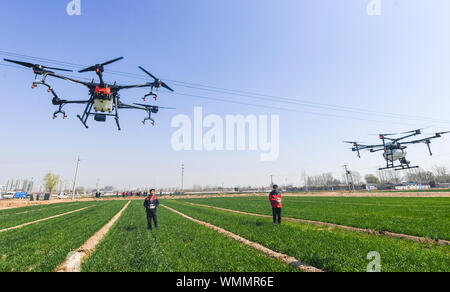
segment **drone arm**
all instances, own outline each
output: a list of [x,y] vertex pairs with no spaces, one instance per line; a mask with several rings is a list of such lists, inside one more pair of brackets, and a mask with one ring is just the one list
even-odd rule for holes
[[146,121],[150,120],[152,124],[155,125],[155,121],[152,117],[152,107],[147,107],[132,105],[125,104],[123,103],[119,103],[119,109],[136,109],[145,111],[148,115],[149,116],[142,121],[142,122],[145,126]]
[[147,109],[146,108],[132,105],[130,105],[119,102],[118,107],[121,109],[137,109],[147,111]]
[[72,101],[65,100],[61,100],[60,103],[63,104],[86,104],[90,102],[90,100],[78,100],[80,101],[76,100]]
[[372,148],[371,150],[370,148],[370,152],[373,152],[371,153],[382,151],[386,149],[382,148],[376,149]]
[[403,137],[393,139],[386,137],[384,138],[387,139],[388,139],[392,141],[397,142],[411,137],[416,136],[421,134],[420,132],[417,132],[410,134]]
[[441,137],[437,135],[435,136],[426,138],[418,140],[411,141],[405,142],[400,143],[402,144],[412,144],[427,143],[427,142],[430,143],[430,140],[439,138]]
[[434,153],[432,153],[430,145],[432,143],[430,141],[426,142],[426,143],[431,157],[433,154]]
[[52,72],[51,72],[47,74],[47,75],[60,79],[76,83],[81,84],[87,86],[91,85],[90,84],[89,82],[86,82],[78,80],[64,76],[56,74]]
[[119,90],[125,89],[142,88],[151,87],[154,85],[151,83],[145,83],[147,84],[135,85],[118,86],[116,88]]

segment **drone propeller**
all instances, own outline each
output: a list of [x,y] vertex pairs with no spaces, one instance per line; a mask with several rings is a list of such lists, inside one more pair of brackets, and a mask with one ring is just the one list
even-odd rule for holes
[[418,134],[422,134],[422,130],[426,129],[425,128],[421,128],[421,129],[414,130],[405,132],[397,133],[384,134],[380,134],[380,136],[394,136],[399,135],[414,134],[414,133],[420,135]]
[[161,87],[163,87],[171,91],[172,92],[174,92],[174,90],[167,85],[167,84],[163,82],[152,74],[142,67],[140,66],[137,67],[142,70],[145,73],[154,79],[156,83],[157,82],[160,86]]
[[344,141],[344,143],[351,144],[356,147],[356,146],[360,145],[361,142],[348,141]]
[[79,73],[82,73],[92,71],[102,71],[103,73],[103,66],[105,66],[118,61],[124,59],[124,57],[120,57],[106,62],[101,64],[97,64],[93,66],[80,70]]
[[50,67],[37,64],[34,64],[26,62],[4,59],[4,60],[8,62],[13,63],[30,68],[33,68],[33,70],[42,70],[46,69],[62,71],[69,72],[74,72],[71,70],[65,69],[53,67]]
[[442,135],[450,133],[450,131],[445,131],[447,132],[440,132],[436,133],[436,137],[442,137]]
[[361,145],[357,142],[349,141],[344,141],[344,143],[351,144],[355,147],[351,148],[353,152],[357,152],[357,156],[360,158],[361,158],[361,154],[360,151],[365,149],[360,149],[359,147],[363,145]]

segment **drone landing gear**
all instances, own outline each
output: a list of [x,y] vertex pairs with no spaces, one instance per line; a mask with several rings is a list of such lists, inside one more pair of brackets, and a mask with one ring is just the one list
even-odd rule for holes
[[85,127],[87,130],[89,128],[86,123],[80,115],[77,115],[77,116],[82,123]]
[[117,116],[116,115],[115,120],[119,131],[121,131],[121,128],[119,122],[119,117]]
[[91,111],[93,106],[93,102],[91,100],[86,106],[85,110],[83,114],[83,116],[77,115],[77,116],[82,123],[85,127],[86,129],[90,128],[87,126],[87,120],[89,116],[90,111]]
[[380,170],[385,170],[392,169],[396,171],[406,170],[419,168],[419,166],[410,166],[410,161],[406,160],[406,158],[401,158],[400,161],[401,164],[399,165],[394,165],[393,161],[391,164],[388,163],[387,167],[383,168],[378,169]]

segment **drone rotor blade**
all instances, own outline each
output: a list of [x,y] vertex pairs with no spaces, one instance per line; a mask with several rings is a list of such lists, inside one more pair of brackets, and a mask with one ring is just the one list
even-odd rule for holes
[[355,145],[359,145],[364,142],[360,142],[348,141],[343,141],[344,143],[351,144],[357,146]]
[[105,66],[118,61],[124,59],[124,57],[120,57],[118,58],[117,58],[113,60],[103,63],[102,65]]
[[170,110],[174,110],[177,108],[171,107],[157,107],[160,109],[166,109]]
[[97,68],[96,66],[92,66],[87,68],[86,68],[79,71],[77,72],[82,73],[91,71],[95,71]]
[[155,80],[158,80],[158,78],[157,78],[145,69],[143,67],[139,66],[137,67],[140,69],[145,73],[151,77]]
[[154,106],[144,104],[134,103],[133,104],[135,105],[144,107],[148,108],[152,108]]
[[380,135],[384,136],[388,136],[403,135],[416,133],[421,131],[425,129],[423,128],[419,129],[405,132],[398,133],[382,134]]
[[98,68],[99,67],[105,66],[118,61],[124,59],[124,57],[120,57],[110,61],[106,62],[102,64],[98,64],[81,70],[77,72],[82,73],[92,71],[96,71]]
[[37,64],[34,64],[26,62],[12,60],[6,59],[4,59],[5,61],[13,63],[30,68],[39,67],[44,69],[48,69],[61,71],[70,72],[74,72],[71,70],[65,69],[53,67],[50,67]]
[[167,85],[167,84],[163,82],[162,85],[162,86],[172,92],[174,92],[174,90]]
[[35,65],[31,63],[24,62],[12,60],[6,59],[4,59],[5,61],[17,64],[23,66],[30,68],[33,68]]

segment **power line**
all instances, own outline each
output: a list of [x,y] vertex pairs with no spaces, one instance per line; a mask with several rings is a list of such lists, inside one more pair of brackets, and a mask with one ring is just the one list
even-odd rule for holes
[[[323,109],[350,113],[354,113],[366,115],[371,114],[380,115],[385,117],[404,120],[405,119],[420,121],[424,121],[444,123],[450,123],[450,121],[412,115],[390,113],[361,109],[351,107],[313,102],[296,99],[264,94],[250,92],[211,86],[168,79],[164,79],[167,81],[177,83],[177,86],[206,91],[231,95],[245,97],[273,102]],[[2,51],[0,51],[0,54],[20,58],[24,58],[33,60],[42,61],[54,64],[83,68],[87,66],[85,65],[54,60],[53,59],[39,58],[25,55]],[[113,74],[129,78],[148,80],[146,76],[139,74],[125,72],[106,69],[105,71]],[[222,102],[230,102],[223,99],[211,98],[209,99]],[[321,115],[335,117],[343,117],[330,114],[319,114]],[[86,78],[75,76],[72,77],[87,80],[91,80],[90,78]],[[345,117],[348,118],[360,120],[367,120],[353,117]],[[300,111],[301,113],[318,114],[310,112]],[[5,66],[16,67],[11,65],[1,64]],[[254,105],[255,104],[245,103],[245,105]]]
[[[226,103],[243,105],[275,110],[284,111],[294,112],[298,113],[314,115],[318,116],[339,118],[346,119],[371,122],[389,124],[391,124],[395,121],[390,121],[384,120],[385,121],[353,117],[343,116],[332,114],[313,112],[289,108],[277,107],[279,106],[266,105],[244,102],[212,97],[196,95],[186,93],[172,92],[168,92],[168,94],[197,98],[214,101]],[[4,66],[11,67],[24,70],[28,70],[27,68],[13,65],[5,64],[0,64],[0,66]],[[64,76],[66,76],[85,80],[90,81],[90,78],[76,76],[68,74]],[[398,124],[401,124],[409,126],[414,126],[414,125],[402,122],[394,122]]]
[[[209,100],[222,102],[250,106],[276,110],[293,112],[313,115],[330,117],[348,119],[355,120],[372,122],[381,123],[392,124],[392,121],[383,121],[379,120],[367,119],[355,117],[350,117],[331,114],[323,113],[312,112],[294,109],[290,108],[286,108],[274,106],[257,104],[250,103],[217,98],[210,97],[183,93],[176,92],[170,93],[169,94],[184,96],[197,98]],[[396,122],[397,124],[401,124],[410,126],[414,125],[401,122]]]

